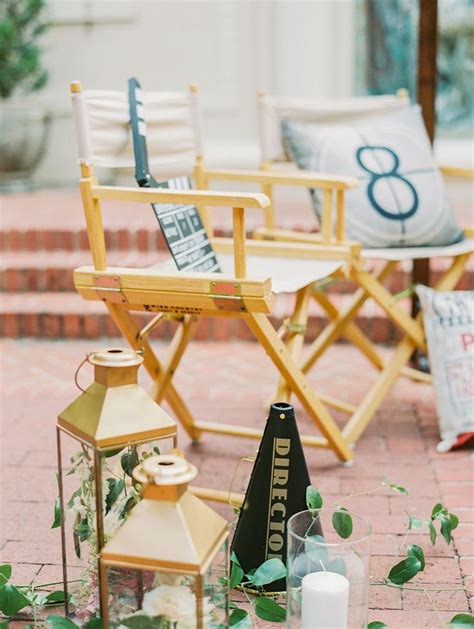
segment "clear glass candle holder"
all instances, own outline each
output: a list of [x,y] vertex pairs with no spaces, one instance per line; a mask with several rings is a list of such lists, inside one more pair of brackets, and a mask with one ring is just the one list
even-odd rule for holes
[[371,524],[364,518],[343,510],[321,509],[303,511],[292,516],[287,524],[288,544],[287,567],[287,627],[293,629],[364,629],[368,624],[368,594],[370,563],[371,533]]

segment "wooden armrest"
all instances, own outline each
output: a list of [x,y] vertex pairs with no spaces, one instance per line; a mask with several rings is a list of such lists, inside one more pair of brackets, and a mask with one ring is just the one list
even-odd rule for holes
[[474,169],[472,168],[457,167],[453,166],[443,165],[439,167],[443,175],[450,177],[458,177],[470,179],[474,179]]
[[306,171],[272,171],[250,170],[239,170],[207,169],[204,169],[204,176],[209,180],[224,180],[253,182],[262,184],[279,185],[291,185],[315,188],[343,190],[356,187],[360,184],[357,179],[353,177],[346,177]]
[[268,197],[261,193],[246,193],[218,192],[195,190],[186,191],[182,190],[156,189],[109,186],[91,186],[91,195],[95,199],[126,201],[145,203],[184,204],[231,207],[236,208],[266,208],[271,204]]

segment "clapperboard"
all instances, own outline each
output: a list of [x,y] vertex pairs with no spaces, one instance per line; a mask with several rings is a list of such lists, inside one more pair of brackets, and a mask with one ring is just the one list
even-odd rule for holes
[[[190,205],[166,204],[151,204],[171,254],[179,270],[201,272],[220,272],[219,264],[201,220],[197,207]],[[191,184],[188,177],[179,177],[162,182],[158,182],[151,174],[149,170],[146,136],[147,129],[145,119],[142,91],[138,82],[134,77],[128,80],[130,114],[135,160],[135,177],[139,187],[152,188],[166,188],[180,190],[191,190]]]

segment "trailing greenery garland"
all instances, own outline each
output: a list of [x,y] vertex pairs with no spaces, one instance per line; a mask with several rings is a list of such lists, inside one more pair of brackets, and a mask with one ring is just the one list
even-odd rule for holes
[[[230,590],[239,587],[246,597],[248,609],[240,608],[235,601],[231,601],[230,628],[235,629],[250,629],[257,625],[257,618],[279,624],[286,620],[285,608],[280,604],[277,597],[263,596],[263,586],[286,577],[286,568],[279,559],[271,559],[245,574],[234,553],[231,558],[231,571],[229,580],[222,584]],[[467,587],[440,588],[427,588],[410,583],[425,567],[424,550],[417,544],[406,544],[409,532],[413,530],[428,529],[431,543],[435,545],[440,535],[448,545],[452,542],[452,532],[459,524],[459,518],[440,503],[436,503],[427,519],[420,519],[408,513],[405,533],[399,548],[399,560],[388,572],[387,576],[381,581],[369,582],[373,585],[424,592],[457,591],[469,591]],[[49,615],[45,621],[37,620],[38,609],[64,603],[64,591],[47,592],[43,589],[58,584],[52,583],[29,586],[16,586],[11,583],[12,567],[8,564],[0,565],[0,611],[10,619],[28,606],[33,609],[34,624],[25,625],[25,629],[44,627],[51,629],[74,629],[80,626],[86,629],[104,629],[100,617],[94,616],[81,625],[58,615]],[[121,519],[126,517],[132,505],[124,508],[132,496],[126,490],[125,477],[130,477],[136,458],[154,454],[148,451],[139,455],[131,447],[122,454],[120,463],[125,478],[107,479],[108,491],[106,499],[107,508],[118,512]],[[408,495],[408,490],[397,484],[384,482],[374,488],[363,492],[352,492],[330,507],[334,509],[332,524],[337,534],[343,539],[349,539],[353,529],[351,512],[341,505],[350,498],[372,494],[388,487],[397,493]],[[121,626],[133,629],[171,629],[170,621],[162,616],[150,617],[136,613],[110,626],[115,627]],[[92,489],[88,478],[84,478],[68,504],[73,505],[76,498],[81,502],[75,506],[80,510],[86,507]],[[474,615],[462,613],[453,616],[445,626],[454,629],[474,629]],[[317,487],[309,486],[306,492],[307,509],[315,511],[322,508],[325,501]],[[77,454],[72,457],[72,473],[78,473],[87,462],[85,455]],[[389,629],[387,625],[380,621],[370,622],[367,629]],[[84,527],[89,520],[83,513],[76,526]],[[93,529],[88,523],[88,534],[84,541],[93,542]],[[56,504],[53,527],[59,525],[59,518]],[[8,628],[8,620],[0,621],[0,629]],[[134,505],[137,500],[137,488],[132,486]],[[115,488],[120,480],[120,492]],[[215,629],[225,629],[222,624]]]

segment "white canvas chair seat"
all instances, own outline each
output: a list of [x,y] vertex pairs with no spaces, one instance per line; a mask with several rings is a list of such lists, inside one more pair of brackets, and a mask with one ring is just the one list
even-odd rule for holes
[[[451,264],[435,287],[439,290],[452,290],[462,277],[468,260],[474,249],[474,230],[466,229],[464,241],[441,247],[421,247],[361,249],[347,260],[346,274],[354,283],[357,289],[340,311],[326,294],[316,288],[312,295],[327,314],[329,322],[309,348],[301,365],[306,374],[331,345],[344,336],[359,348],[380,373],[362,401],[351,413],[351,417],[343,429],[344,436],[353,443],[358,439],[382,402],[393,384],[401,374],[426,382],[430,377],[406,366],[415,349],[426,351],[425,338],[420,314],[412,318],[393,295],[386,289],[384,283],[401,262],[430,258],[451,258]],[[295,164],[291,163],[285,170],[282,162],[290,163],[291,158],[285,150],[281,132],[282,119],[325,124],[338,124],[384,117],[410,105],[406,90],[401,90],[398,95],[328,99],[279,98],[262,93],[258,93],[258,106],[262,169],[281,178],[295,178]],[[335,175],[304,171],[297,171],[307,178],[307,188],[315,187],[309,181],[324,181],[320,233],[305,233],[278,228],[273,207],[266,211],[263,226],[254,231],[254,236],[269,241],[311,244],[316,248],[346,244],[344,223],[345,213],[344,198],[345,190],[353,185],[345,178]],[[358,312],[370,297],[385,311],[387,317],[404,333],[389,362],[384,360],[373,343],[356,325],[355,320]],[[447,167],[441,171],[447,175],[474,178],[472,170]],[[290,400],[291,392],[281,379],[275,397],[281,400]],[[272,181],[269,177],[262,189],[272,199]],[[375,265],[374,260],[385,263]]]
[[[270,279],[271,283],[271,290],[274,294],[289,293],[294,293],[303,288],[330,276],[343,269],[344,261],[322,261],[298,259],[264,256],[246,255],[247,271],[246,279],[251,280],[262,281]],[[221,280],[230,281],[235,278],[233,255],[220,253],[217,256],[222,272],[212,274]],[[147,268],[156,271],[157,275],[163,274],[180,276],[180,273],[171,259]],[[188,276],[195,276],[196,274],[187,273]]]
[[417,247],[395,248],[370,248],[361,250],[363,257],[368,260],[373,259],[392,261],[399,261],[431,258],[446,257],[453,257],[474,252],[474,238],[466,237],[463,241],[446,246],[438,247]]
[[[247,278],[258,280],[270,279],[272,292],[276,294],[287,293],[294,293],[308,285],[315,283],[334,274],[343,268],[344,261],[320,261],[264,256],[247,255]],[[234,258],[230,255],[218,254],[218,260],[223,272],[214,274],[221,279],[230,280],[234,277]],[[169,261],[162,265],[155,265],[151,268],[160,268],[170,274],[178,273],[173,262]]]
[[[102,300],[122,334],[133,348],[143,350],[144,364],[153,381],[153,394],[156,401],[166,400],[189,436],[196,441],[206,432],[260,440],[262,431],[242,426],[195,420],[183,398],[174,386],[173,378],[201,317],[214,316],[240,318],[249,328],[307,412],[320,434],[302,436],[303,444],[332,449],[341,461],[350,461],[353,455],[348,443],[323,402],[333,401],[315,393],[297,363],[305,334],[310,294],[314,283],[341,273],[353,251],[353,247],[344,245],[318,249],[302,244],[273,243],[247,239],[245,227],[245,210],[250,207],[265,212],[270,200],[263,194],[253,194],[207,191],[207,182],[213,178],[248,179],[249,173],[206,169],[202,159],[195,88],[187,95],[143,93],[142,98],[146,125],[149,160],[153,176],[159,180],[189,175],[189,159],[194,161],[194,177],[198,190],[161,188],[132,188],[99,185],[93,171],[95,165],[119,168],[134,166],[127,100],[124,94],[115,92],[82,92],[79,84],[72,84],[72,91],[78,149],[82,175],[81,190],[94,266],[77,268],[74,275],[76,289],[85,299]],[[102,200],[143,204],[152,217],[151,204],[196,206],[202,216],[208,237],[221,265],[222,273],[196,273],[177,270],[173,259],[144,269],[108,267],[101,207]],[[153,330],[167,318],[180,323],[171,342],[168,360],[162,363],[153,351],[149,338]],[[277,332],[270,321],[275,293],[295,293],[294,313]],[[209,207],[232,213],[233,227],[232,238],[213,238]],[[133,313],[146,311],[155,315],[141,329]],[[208,498],[227,501],[229,493],[206,490],[201,494]],[[257,178],[267,175],[258,171],[249,174]],[[297,172],[296,181],[305,179]]]

